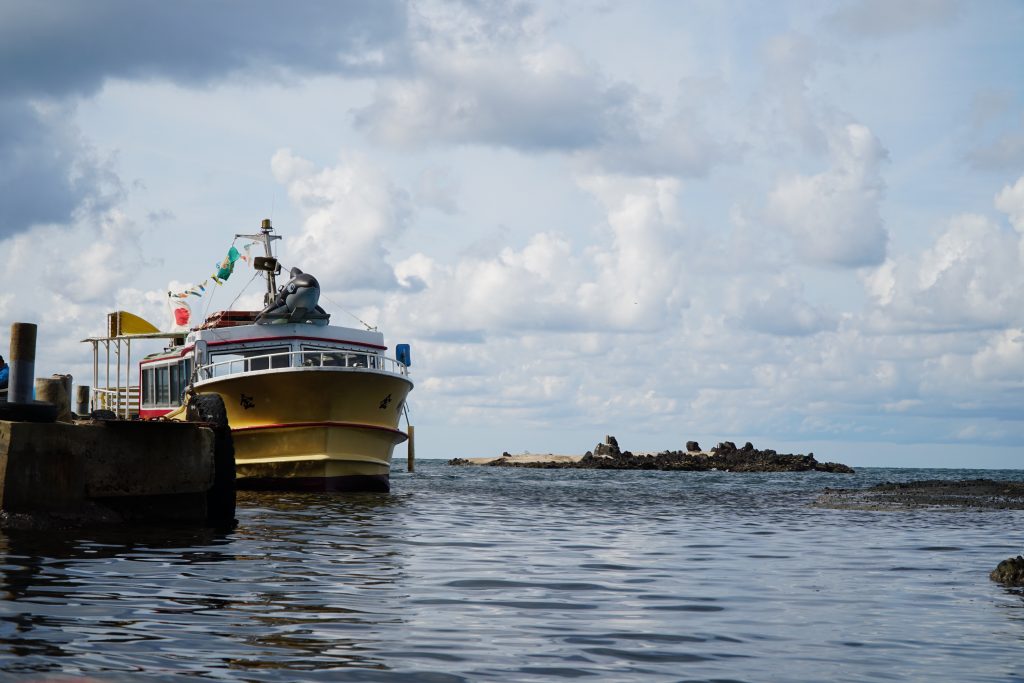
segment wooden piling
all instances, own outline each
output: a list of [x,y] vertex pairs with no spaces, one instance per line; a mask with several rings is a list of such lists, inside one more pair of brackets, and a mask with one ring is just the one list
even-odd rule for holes
[[408,429],[407,456],[407,470],[409,473],[413,473],[415,469],[415,448],[414,427],[409,424]]

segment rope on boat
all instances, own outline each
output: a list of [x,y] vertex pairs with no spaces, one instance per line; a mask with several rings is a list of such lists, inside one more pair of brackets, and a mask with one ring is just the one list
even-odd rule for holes
[[332,300],[321,290],[321,296],[325,299],[332,305],[356,320],[370,331],[376,331],[378,327],[370,325],[351,312],[345,309]]
[[231,310],[234,305],[242,295],[246,292],[248,288],[252,283],[260,275],[259,271],[254,271],[253,275],[249,282],[242,288],[236,296],[226,308],[226,310]]

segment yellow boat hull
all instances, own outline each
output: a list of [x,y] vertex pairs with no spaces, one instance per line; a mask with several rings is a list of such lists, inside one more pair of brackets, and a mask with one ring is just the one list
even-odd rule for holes
[[305,368],[287,368],[237,375],[197,383],[196,392],[219,394],[224,401],[234,441],[238,488],[262,489],[387,491],[389,487],[389,470],[394,447],[408,438],[398,427],[402,408],[413,383],[396,374],[361,369]]

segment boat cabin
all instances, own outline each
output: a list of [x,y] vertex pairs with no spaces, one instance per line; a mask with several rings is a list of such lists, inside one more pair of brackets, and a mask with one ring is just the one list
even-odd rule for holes
[[139,416],[145,419],[165,415],[183,404],[187,387],[193,382],[199,389],[206,382],[244,373],[259,373],[318,368],[341,371],[383,372],[408,375],[408,363],[384,356],[383,335],[378,331],[297,323],[273,324],[253,324],[250,312],[226,312],[212,316],[202,327],[189,333],[182,344],[145,357],[140,363]]

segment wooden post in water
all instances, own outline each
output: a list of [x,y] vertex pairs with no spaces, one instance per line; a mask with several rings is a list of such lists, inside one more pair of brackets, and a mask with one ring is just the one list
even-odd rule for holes
[[10,344],[10,362],[8,402],[22,404],[33,402],[34,371],[36,347],[37,325],[30,323],[13,323],[11,327]]
[[409,473],[413,473],[415,469],[415,454],[414,431],[414,427],[409,424],[408,429],[407,458],[407,470]]

